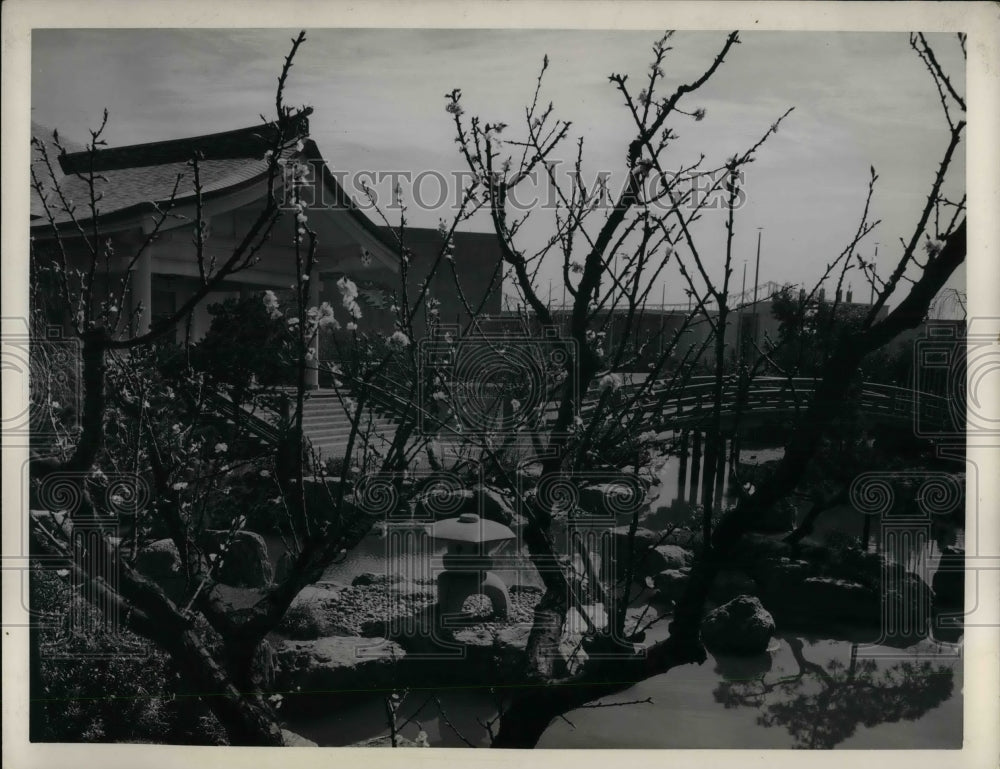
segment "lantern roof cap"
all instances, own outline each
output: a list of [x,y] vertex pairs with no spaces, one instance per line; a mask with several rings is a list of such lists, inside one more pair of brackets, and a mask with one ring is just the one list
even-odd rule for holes
[[481,543],[514,539],[517,535],[508,527],[493,520],[481,518],[476,513],[464,513],[456,518],[452,518],[439,521],[429,526],[428,531],[431,537],[438,540],[460,542]]

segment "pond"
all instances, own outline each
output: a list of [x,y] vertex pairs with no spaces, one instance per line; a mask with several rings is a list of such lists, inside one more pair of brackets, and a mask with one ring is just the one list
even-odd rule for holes
[[[905,649],[865,645],[860,642],[779,633],[769,653],[751,658],[711,656],[705,664],[681,666],[600,701],[603,705],[652,699],[652,703],[578,709],[553,722],[541,738],[538,748],[713,748],[758,749],[804,747],[831,748],[961,748],[963,731],[962,662],[958,647],[925,641]],[[497,693],[458,685],[409,693],[400,710],[399,724],[413,717],[400,733],[412,740],[422,727],[433,747],[466,747],[464,739],[478,747],[488,747],[490,737],[482,725],[497,715]],[[289,727],[322,746],[343,746],[387,734],[383,702],[379,696],[359,695],[356,702],[340,711],[299,718]]]
[[[873,646],[875,632],[829,628],[825,634],[800,634],[780,629],[768,653],[750,658],[714,655],[704,665],[685,665],[644,681],[605,700],[600,704],[652,700],[648,703],[574,710],[551,724],[537,747],[560,748],[960,748],[963,739],[961,646],[926,639],[905,648]],[[454,683],[446,687],[409,692],[398,714],[403,736],[413,739],[422,728],[433,747],[489,746],[489,735],[483,725],[496,716],[504,693]],[[382,694],[361,693],[335,712],[300,715],[289,727],[323,746],[345,746],[387,734]],[[401,549],[383,534],[367,537],[343,562],[329,567],[324,578],[345,585],[362,572],[408,574],[418,564],[436,563],[444,549],[417,537]],[[691,466],[681,478],[678,458],[667,458],[658,471],[659,483],[650,490],[648,526],[686,523],[692,512]],[[962,545],[963,531],[953,524],[890,554],[930,581],[944,545]],[[813,537],[822,543],[835,534],[861,536],[865,516],[846,504],[823,515]],[[541,585],[524,552],[507,552],[521,563],[501,574],[509,584]],[[753,464],[780,458],[781,448],[764,446],[742,450],[739,461]],[[666,633],[666,621],[651,629],[646,642],[654,642]],[[729,478],[724,478],[721,491],[728,502],[735,501]]]

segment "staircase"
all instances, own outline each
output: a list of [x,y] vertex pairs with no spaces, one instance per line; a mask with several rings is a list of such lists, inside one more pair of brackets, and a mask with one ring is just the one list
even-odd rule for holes
[[[347,446],[351,431],[351,420],[336,394],[331,391],[318,391],[311,394],[303,405],[303,430],[305,435],[311,442],[314,450],[321,453],[323,458],[342,458]],[[364,448],[366,441],[376,448],[384,451],[395,437],[395,424],[389,419],[366,409],[358,430],[354,447],[356,452]]]

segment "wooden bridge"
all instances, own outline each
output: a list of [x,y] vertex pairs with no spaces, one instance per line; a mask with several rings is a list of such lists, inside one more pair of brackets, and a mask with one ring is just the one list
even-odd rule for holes
[[[738,419],[741,427],[803,416],[813,397],[819,380],[811,378],[756,377],[742,388],[734,375],[724,381],[722,399],[723,428],[733,428]],[[687,429],[707,426],[712,413],[715,383],[713,377],[690,378],[684,386],[672,388],[666,383],[657,382],[648,387],[644,381],[625,382],[620,389],[620,397],[636,399],[628,411],[641,416],[634,420],[662,430]],[[864,382],[855,397],[858,411],[877,422],[913,425],[919,414],[922,426],[943,427],[949,421],[951,405],[946,397],[895,386]],[[590,391],[584,399],[580,414],[586,420],[596,409],[599,398],[598,391]]]
[[[706,430],[710,426],[715,386],[713,377],[692,377],[682,386],[673,386],[662,380],[647,386],[644,376],[622,375],[623,385],[613,394],[616,402],[612,414],[627,406],[630,424],[638,431]],[[819,380],[804,378],[757,377],[741,389],[736,377],[731,375],[724,382],[722,398],[722,430],[729,433],[737,426],[752,427],[804,417]],[[943,429],[954,419],[953,405],[947,398],[906,388],[867,382],[862,384],[854,400],[858,411],[877,423],[915,426],[918,419],[922,428]],[[329,458],[346,449],[351,422],[333,391],[320,390],[307,400],[303,426],[314,447]],[[388,387],[368,389],[367,403],[372,417],[364,421],[378,434],[370,437],[383,443],[391,435],[408,402]],[[238,419],[268,442],[277,439],[279,417],[275,414],[239,414],[221,397],[212,404],[230,420]],[[595,384],[584,397],[580,415],[586,421],[595,413],[600,397],[600,389]],[[557,404],[551,401],[543,414],[550,426],[555,419]],[[349,393],[353,389],[349,383],[341,383]]]

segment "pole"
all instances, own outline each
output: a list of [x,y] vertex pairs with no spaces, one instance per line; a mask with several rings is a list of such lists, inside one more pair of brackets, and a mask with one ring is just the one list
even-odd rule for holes
[[754,343],[758,341],[758,310],[757,306],[758,296],[759,274],[761,247],[762,227],[758,227],[758,237],[755,272],[754,281],[753,329]]
[[742,364],[744,356],[745,346],[745,312],[746,282],[747,260],[744,260],[741,295],[739,307],[738,334],[738,338],[737,342],[738,348],[739,363]]

